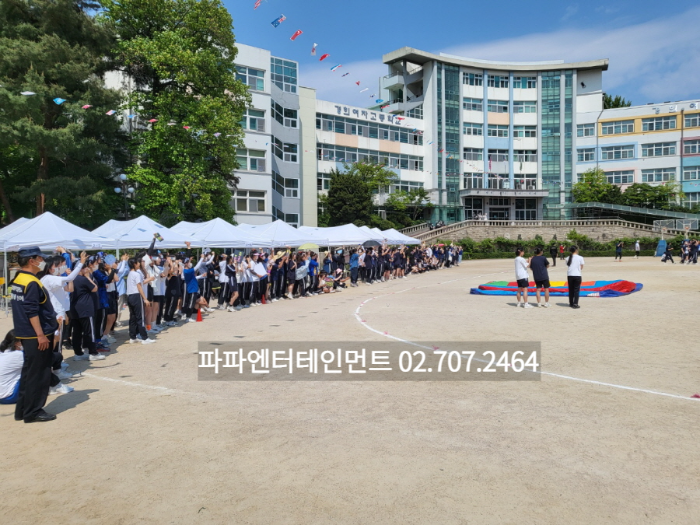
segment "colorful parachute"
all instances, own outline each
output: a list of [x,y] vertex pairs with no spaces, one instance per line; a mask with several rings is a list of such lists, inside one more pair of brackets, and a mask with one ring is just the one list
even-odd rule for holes
[[[616,280],[614,281],[594,281],[582,282],[580,292],[580,297],[617,297],[630,294],[642,290],[643,284],[624,280]],[[471,289],[470,293],[478,295],[487,295],[514,296],[517,292],[517,282],[493,281]],[[568,296],[568,287],[567,282],[561,281],[554,281],[550,283],[550,295],[555,297]],[[529,282],[528,293],[535,294],[535,282]]]

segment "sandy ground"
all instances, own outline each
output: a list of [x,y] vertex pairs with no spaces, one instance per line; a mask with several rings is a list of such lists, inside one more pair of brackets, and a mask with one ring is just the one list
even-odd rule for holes
[[[513,298],[471,296],[468,289],[489,280],[513,279],[512,260],[464,262],[461,267],[321,297],[282,302],[234,313],[216,312],[200,323],[169,329],[154,346],[118,345],[107,360],[93,364],[68,362],[84,375],[71,382],[75,393],[51,397],[46,409],[58,415],[56,422],[29,425],[12,420],[13,407],[0,406],[2,493],[0,515],[4,523],[176,523],[340,523],[697,524],[700,520],[700,401],[689,397],[700,390],[696,323],[700,296],[700,267],[661,265],[657,258],[616,262],[606,259],[589,259],[583,280],[624,278],[645,284],[643,292],[615,299],[582,298],[580,311],[563,306],[567,299],[554,299],[551,309],[516,310]],[[381,341],[385,334],[411,341],[542,340],[542,370],[576,379],[544,375],[541,382],[204,382],[197,380],[197,342],[215,339],[272,341],[322,339]],[[551,273],[552,281],[565,278],[561,263]],[[0,320],[0,333],[12,326],[9,319]],[[373,296],[360,310],[364,324],[354,315],[360,304]]]

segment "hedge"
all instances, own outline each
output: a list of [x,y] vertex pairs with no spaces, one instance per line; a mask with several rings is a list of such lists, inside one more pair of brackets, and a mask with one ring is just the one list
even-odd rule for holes
[[[515,255],[514,251],[512,252],[471,253],[471,254],[464,253],[463,259],[477,260],[492,259],[514,259]],[[595,257],[614,258],[615,254],[614,251],[610,252],[606,251],[582,251],[579,253],[584,257]],[[655,250],[640,250],[640,257],[645,256],[651,256],[655,255]],[[624,250],[623,253],[623,258],[631,258],[635,256],[635,252]],[[532,255],[532,251],[526,250],[525,256],[526,258]],[[543,254],[544,255],[551,259],[548,252]],[[569,253],[567,251],[566,256],[568,257]]]

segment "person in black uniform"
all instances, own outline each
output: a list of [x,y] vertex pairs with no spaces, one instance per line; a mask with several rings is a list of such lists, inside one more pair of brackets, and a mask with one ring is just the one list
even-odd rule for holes
[[24,350],[24,362],[20,377],[18,398],[15,413],[15,420],[22,420],[26,423],[50,421],[56,419],[55,415],[47,413],[43,409],[47,399],[51,380],[53,355],[52,351],[54,334],[58,327],[55,313],[48,294],[40,280],[35,275],[45,267],[45,261],[49,256],[42,253],[38,246],[19,250],[19,261],[20,270],[11,283],[11,302],[15,335],[22,343]]
[[553,263],[553,267],[557,266],[556,265],[557,255],[557,247],[554,243],[552,246],[551,244],[549,251],[551,259],[552,257]]

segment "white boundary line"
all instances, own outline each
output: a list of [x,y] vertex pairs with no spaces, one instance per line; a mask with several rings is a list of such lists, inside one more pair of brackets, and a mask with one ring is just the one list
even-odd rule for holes
[[[454,279],[447,281],[442,281],[435,284],[403,289],[399,291],[372,297],[361,302],[354,312],[354,316],[360,324],[369,330],[381,336],[406,344],[429,350],[434,350],[434,347],[427,347],[414,342],[391,335],[387,332],[378,330],[369,325],[359,314],[361,308],[372,300],[417,289],[440,285],[453,282],[471,279],[473,277],[465,277],[467,278]],[[667,397],[689,401],[696,401],[696,398],[652,390],[580,378],[550,372],[546,372],[541,370],[539,374],[551,377],[578,382],[619,389]],[[484,275],[479,275],[474,277],[483,277]],[[485,275],[496,275],[494,273]],[[473,359],[476,361],[482,361],[478,359]],[[499,273],[507,273],[505,272],[496,272]]]

